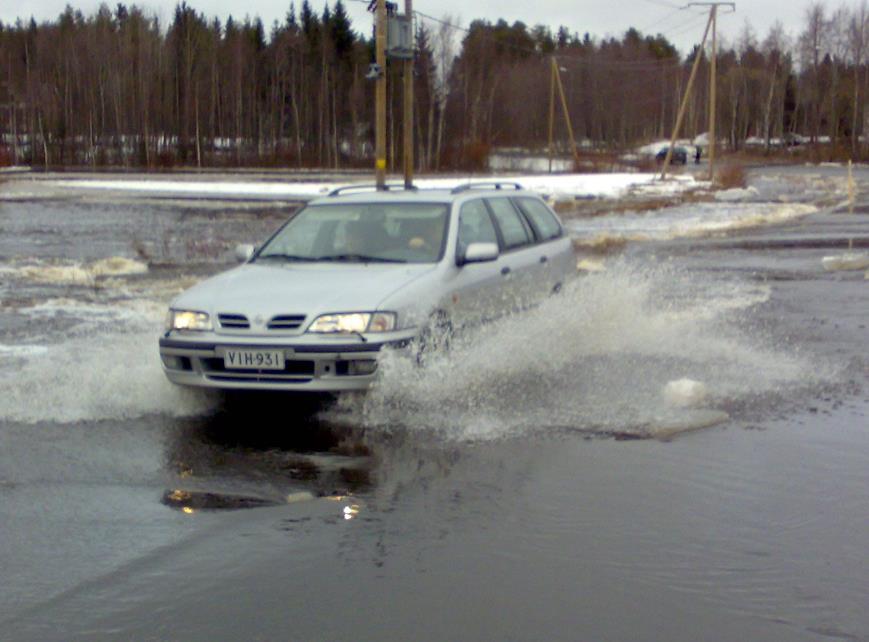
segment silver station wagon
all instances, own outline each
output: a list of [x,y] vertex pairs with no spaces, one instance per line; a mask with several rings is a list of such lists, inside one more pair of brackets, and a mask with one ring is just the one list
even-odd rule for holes
[[306,205],[260,247],[239,246],[237,253],[244,264],[199,283],[173,300],[159,347],[165,374],[176,384],[225,389],[261,389],[333,392],[366,389],[377,376],[377,356],[385,346],[408,349],[413,354],[434,343],[438,333],[521,309],[556,291],[576,272],[572,245],[555,214],[538,195],[512,183],[465,184],[452,190],[375,190],[357,186],[339,189]]

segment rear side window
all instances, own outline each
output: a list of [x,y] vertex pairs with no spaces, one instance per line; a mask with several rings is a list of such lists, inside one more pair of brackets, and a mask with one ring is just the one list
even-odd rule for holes
[[557,220],[549,209],[544,203],[532,198],[518,198],[517,200],[521,207],[533,224],[541,240],[549,240],[560,237],[562,233],[561,227]]
[[521,215],[507,198],[494,198],[487,201],[501,231],[506,249],[516,248],[528,244],[531,240],[531,233]]
[[478,199],[467,203],[462,206],[459,219],[458,248],[459,256],[463,254],[469,244],[477,242],[498,243],[497,235],[489,213],[482,200]]

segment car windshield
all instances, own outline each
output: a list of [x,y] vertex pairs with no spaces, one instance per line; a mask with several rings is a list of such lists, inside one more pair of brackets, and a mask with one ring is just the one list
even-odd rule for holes
[[441,203],[367,203],[314,205],[304,208],[275,235],[258,253],[255,261],[294,261],[427,263],[436,262],[442,254],[448,207]]

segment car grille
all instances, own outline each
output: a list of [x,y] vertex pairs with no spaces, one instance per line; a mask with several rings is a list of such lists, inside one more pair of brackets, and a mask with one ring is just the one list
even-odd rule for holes
[[305,320],[305,315],[276,315],[268,322],[267,327],[270,330],[294,330],[299,328]]
[[[304,323],[306,316],[301,314],[288,314],[284,315],[277,315],[271,318],[266,326],[268,330],[281,331],[298,330]],[[218,313],[218,321],[221,328],[233,330],[247,330],[251,327],[249,319],[244,314],[230,313]]]
[[218,319],[219,323],[222,328],[233,329],[250,329],[250,324],[248,318],[244,315],[240,314],[218,313]]

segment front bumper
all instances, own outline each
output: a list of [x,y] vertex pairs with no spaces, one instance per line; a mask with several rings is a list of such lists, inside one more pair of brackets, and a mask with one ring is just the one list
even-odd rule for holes
[[[388,338],[364,342],[356,337],[346,338],[342,341],[326,341],[312,342],[308,336],[294,341],[275,341],[265,337],[187,336],[168,335],[160,338],[159,349],[164,372],[169,380],[180,385],[233,390],[294,390],[312,392],[335,392],[367,389],[377,376],[377,358],[384,347],[400,349],[408,346],[415,336],[413,330],[399,333],[389,333]],[[283,370],[259,370],[226,368],[224,361],[224,351],[231,348],[277,350],[284,353],[285,365]]]

